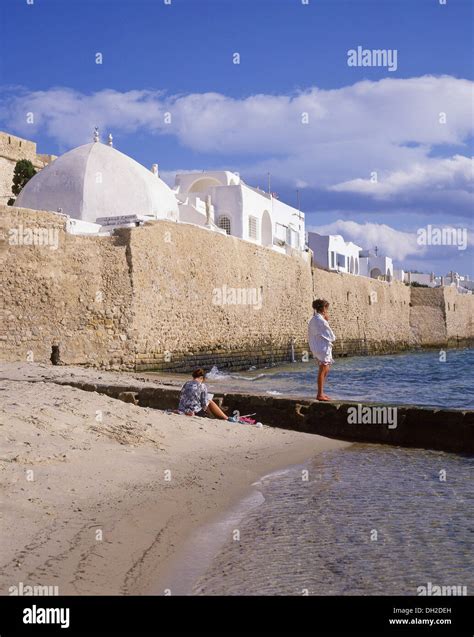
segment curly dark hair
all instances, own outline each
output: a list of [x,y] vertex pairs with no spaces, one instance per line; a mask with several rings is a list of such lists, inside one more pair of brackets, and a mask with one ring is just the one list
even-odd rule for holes
[[204,369],[200,368],[198,368],[192,372],[192,376],[194,379],[202,377],[205,378],[206,373]]

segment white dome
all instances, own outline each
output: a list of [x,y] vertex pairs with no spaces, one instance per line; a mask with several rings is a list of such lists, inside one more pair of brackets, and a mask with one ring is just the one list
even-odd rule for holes
[[136,214],[162,218],[178,219],[178,205],[174,193],[159,177],[131,158],[108,145],[96,141],[73,149],[59,157],[43,169],[26,184],[15,202],[15,206],[39,210],[61,211],[73,218],[94,223],[98,217],[120,216]]

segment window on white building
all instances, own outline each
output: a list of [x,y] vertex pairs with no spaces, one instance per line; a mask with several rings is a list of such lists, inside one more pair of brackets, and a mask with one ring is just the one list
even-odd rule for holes
[[274,239],[274,244],[275,244],[281,247],[285,246],[287,235],[287,226],[284,225],[278,222],[275,222]]
[[286,232],[287,226],[284,225],[276,221],[275,226],[275,235],[280,239],[285,240],[286,238]]
[[330,266],[331,268],[335,268],[335,252],[331,251],[330,254]]
[[297,231],[292,228],[288,227],[287,226],[286,233],[286,243],[293,248],[297,248],[298,246],[298,242],[299,236]]
[[249,216],[248,219],[249,222],[248,226],[248,230],[249,238],[252,239],[257,240],[258,238],[258,220],[257,218],[253,216]]
[[343,268],[347,267],[346,266],[346,256],[341,254],[337,254],[337,263],[338,267]]
[[224,215],[221,215],[218,220],[218,227],[225,230],[228,235],[232,234],[231,233],[231,222],[230,218]]

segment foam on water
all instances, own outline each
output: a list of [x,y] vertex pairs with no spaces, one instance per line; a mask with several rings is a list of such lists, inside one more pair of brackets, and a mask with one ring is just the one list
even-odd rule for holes
[[[233,374],[220,371],[215,364],[211,369],[206,375],[206,379],[209,381],[217,381],[238,380],[242,380],[252,382],[266,377],[266,374],[260,373],[254,376],[248,376],[241,374]],[[249,372],[254,371],[256,368],[253,366],[249,368]]]

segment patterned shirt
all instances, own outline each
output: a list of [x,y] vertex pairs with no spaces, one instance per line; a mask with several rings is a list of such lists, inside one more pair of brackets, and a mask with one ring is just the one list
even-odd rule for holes
[[195,413],[207,408],[209,401],[207,388],[205,384],[195,380],[190,380],[184,384],[181,390],[179,405],[179,411],[187,413],[191,412]]

